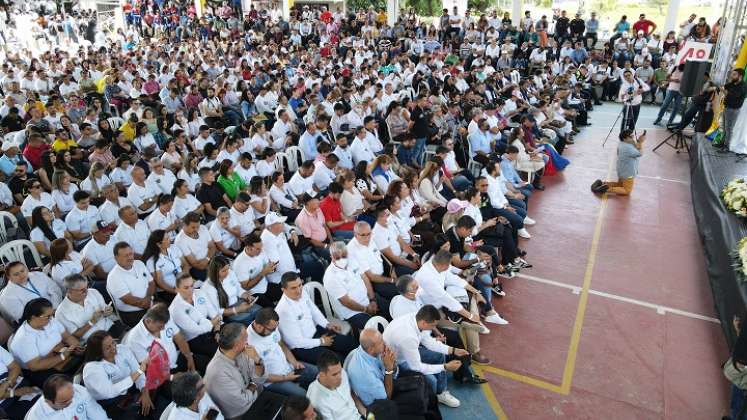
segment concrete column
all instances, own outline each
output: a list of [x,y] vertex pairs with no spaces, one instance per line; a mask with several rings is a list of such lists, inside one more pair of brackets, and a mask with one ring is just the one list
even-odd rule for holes
[[670,0],[667,11],[667,16],[665,22],[663,31],[660,32],[665,35],[667,33],[672,30],[678,31],[678,20],[677,22],[678,11],[680,7],[681,0]]
[[290,8],[291,4],[290,4],[292,0],[280,0],[280,1],[282,5],[282,16],[285,21],[288,21],[290,16]]
[[521,9],[522,7],[522,0],[512,0],[512,5],[511,18],[514,26],[519,27],[520,25],[520,21],[523,17]]
[[393,26],[396,22],[398,18],[399,8],[399,0],[387,0],[387,22],[389,26]]

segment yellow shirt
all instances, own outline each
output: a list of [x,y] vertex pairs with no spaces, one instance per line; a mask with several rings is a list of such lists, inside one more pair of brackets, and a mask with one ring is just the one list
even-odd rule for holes
[[78,147],[78,145],[75,140],[71,139],[64,140],[59,138],[57,138],[51,145],[52,150],[56,153],[56,152],[63,151]]
[[121,125],[119,131],[121,131],[127,141],[133,141],[135,137],[135,127],[131,126],[128,122],[125,122],[125,123]]
[[377,15],[377,19],[376,19],[378,23],[383,24],[387,22],[387,15],[385,12],[381,12]]

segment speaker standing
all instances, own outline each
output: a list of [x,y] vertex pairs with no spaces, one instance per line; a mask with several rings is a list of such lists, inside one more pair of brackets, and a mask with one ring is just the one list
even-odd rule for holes
[[634,131],[637,120],[640,112],[640,108],[642,101],[642,94],[650,90],[649,86],[634,76],[631,70],[625,70],[623,74],[623,78],[618,95],[618,99],[628,108],[624,114],[624,118],[621,131],[626,129]]
[[[722,147],[730,149],[730,142],[734,136],[735,132],[734,128],[741,108],[747,94],[747,88],[744,81],[744,69],[737,68],[731,71],[728,82],[724,86],[726,93],[724,100],[724,109],[723,114],[724,118],[723,127],[724,136],[723,140]],[[745,137],[743,132],[742,137]]]

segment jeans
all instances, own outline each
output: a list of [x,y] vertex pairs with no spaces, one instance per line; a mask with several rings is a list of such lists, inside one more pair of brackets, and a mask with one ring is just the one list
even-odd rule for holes
[[[447,387],[447,375],[445,370],[435,374],[424,375],[425,379],[437,395],[445,391]],[[419,350],[421,362],[425,364],[444,364],[446,359],[445,355],[435,352],[420,345]],[[411,370],[406,362],[404,362],[399,366],[404,370]]]
[[414,153],[415,157],[417,163],[422,166],[424,163],[425,150],[426,146],[427,138],[417,138],[416,141]]
[[304,366],[304,369],[299,378],[294,381],[288,381],[265,384],[265,389],[288,396],[305,396],[308,385],[315,380],[318,374],[317,366],[303,362]]
[[723,112],[724,120],[724,129],[723,144],[728,148],[731,137],[734,132],[734,127],[738,118],[740,110],[739,108],[730,108],[726,107]]
[[731,393],[730,412],[732,420],[747,420],[747,415],[738,416],[742,412],[745,402],[745,391],[741,389],[734,385],[732,385]]
[[672,103],[673,101],[673,107],[672,111],[669,116],[668,125],[673,123],[673,121],[679,110],[682,100],[682,96],[679,91],[673,90],[667,90],[656,119],[657,123],[662,119],[664,114]]
[[337,230],[331,233],[334,239],[342,240],[348,242],[346,241],[352,240],[354,236],[354,232],[351,230]]
[[365,327],[365,325],[372,316],[368,314],[364,312],[353,315],[346,320],[355,330],[362,331]]
[[247,312],[243,312],[227,317],[227,320],[231,322],[237,322],[242,324],[248,326],[252,323],[255,317],[257,312],[263,308],[256,304],[251,306]]
[[626,129],[635,130],[635,126],[637,122],[639,116],[640,110],[640,104],[638,105],[630,105],[627,111],[627,115],[623,122],[622,130]]

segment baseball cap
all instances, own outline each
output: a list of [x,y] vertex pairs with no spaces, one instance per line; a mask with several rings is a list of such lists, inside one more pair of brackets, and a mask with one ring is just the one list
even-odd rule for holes
[[115,229],[115,223],[107,224],[103,221],[100,220],[96,222],[96,232],[107,232],[112,233]]
[[456,213],[465,208],[469,206],[469,202],[463,200],[455,199],[451,199],[447,204],[447,209],[448,213]]
[[269,212],[265,218],[265,225],[268,226],[278,223],[284,223],[287,219],[287,217],[283,216],[276,212]]

